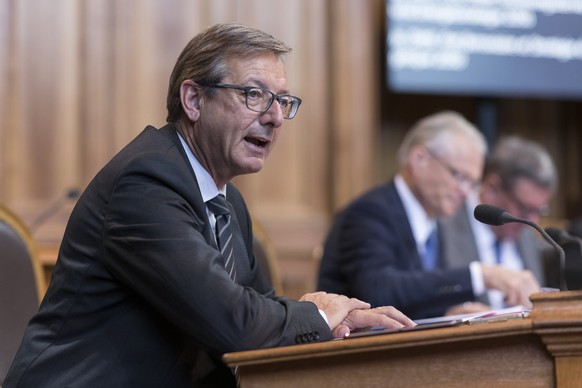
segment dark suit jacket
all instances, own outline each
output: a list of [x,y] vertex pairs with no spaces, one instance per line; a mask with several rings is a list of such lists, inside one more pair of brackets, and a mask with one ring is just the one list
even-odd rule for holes
[[[396,190],[394,183],[390,182],[373,189],[354,201],[337,216],[326,240],[318,278],[318,290],[344,294],[370,302],[373,306],[392,305],[414,319],[442,315],[448,307],[474,298],[472,291],[469,267],[429,271],[423,270],[411,228],[401,200]],[[441,250],[439,257],[446,256],[447,252]]]
[[262,347],[270,347],[331,338],[331,332],[314,304],[277,298],[259,273],[252,251],[251,222],[241,195],[232,184],[228,186],[227,197],[235,212],[234,222],[240,227],[241,235],[237,243],[244,251],[236,257],[237,284],[233,283],[224,269],[222,256],[215,248],[205,209],[194,174],[172,125],[159,129],[148,127],[101,170],[82,195],[70,218],[49,289],[37,315],[32,319],[3,388],[24,387],[171,387],[234,386],[233,374],[218,360],[223,353]]

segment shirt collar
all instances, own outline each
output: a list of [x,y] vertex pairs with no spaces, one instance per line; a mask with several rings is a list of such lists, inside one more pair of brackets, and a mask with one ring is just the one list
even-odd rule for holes
[[468,195],[466,202],[466,208],[473,232],[475,236],[479,236],[476,240],[478,246],[479,252],[484,252],[490,250],[492,250],[496,240],[496,236],[490,226],[480,222],[476,220],[473,214],[473,210],[480,203],[479,197],[477,193],[472,193]]
[[415,241],[419,245],[423,245],[436,226],[436,220],[429,218],[425,211],[404,180],[401,175],[396,175],[395,179],[394,179],[397,192],[401,199],[411,227]]
[[194,171],[200,190],[203,201],[206,202],[219,194],[223,194],[226,198],[226,185],[219,189],[208,172],[200,163],[179,133],[177,134],[183,147],[187,155],[189,161]]

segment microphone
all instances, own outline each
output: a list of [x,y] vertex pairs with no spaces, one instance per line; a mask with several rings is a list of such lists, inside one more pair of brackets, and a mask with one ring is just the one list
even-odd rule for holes
[[79,197],[80,193],[79,189],[75,188],[70,188],[65,194],[65,195],[59,198],[31,222],[29,229],[32,234],[39,227],[43,224],[59,210],[62,208],[67,201],[76,199]]
[[582,239],[572,235],[565,231],[554,227],[549,227],[545,229],[549,236],[557,242],[563,249],[565,253],[566,262],[565,265],[565,281],[569,290],[578,290],[582,289]]
[[482,223],[494,226],[499,226],[508,223],[520,223],[528,225],[534,228],[542,235],[544,239],[554,247],[558,253],[560,266],[560,290],[563,291],[567,290],[565,282],[565,253],[562,247],[539,225],[526,219],[515,217],[511,215],[503,209],[489,204],[478,204],[474,210],[474,215],[475,219]]
[[554,227],[549,227],[545,229],[545,230],[550,237],[559,244],[563,244],[571,242],[578,243],[578,244],[582,243],[582,239],[578,237],[573,236],[567,232],[558,228]]
[[[480,204],[475,207],[474,212],[474,217],[479,221],[486,224],[494,226],[499,226],[511,222],[517,222],[515,217],[512,216],[503,209],[492,205],[486,204]],[[524,220],[526,222],[530,221]]]

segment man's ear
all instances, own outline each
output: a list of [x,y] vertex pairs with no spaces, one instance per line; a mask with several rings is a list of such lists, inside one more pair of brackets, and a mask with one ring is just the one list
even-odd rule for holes
[[408,155],[408,163],[413,170],[413,171],[417,171],[422,168],[425,168],[429,161],[429,155],[424,145],[414,145],[411,149]]
[[197,84],[191,80],[184,80],[180,87],[180,99],[182,107],[184,113],[190,120],[194,122],[198,120],[200,115],[200,95]]

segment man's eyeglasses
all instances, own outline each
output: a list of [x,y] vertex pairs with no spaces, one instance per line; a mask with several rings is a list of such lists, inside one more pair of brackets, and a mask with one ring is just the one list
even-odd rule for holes
[[244,91],[246,107],[254,112],[264,113],[269,109],[274,101],[277,100],[281,108],[284,119],[291,119],[295,116],[302,101],[300,98],[290,95],[278,95],[266,89],[250,86],[245,86],[217,83],[210,83],[196,82],[200,85],[208,87],[217,88],[232,89]]
[[457,183],[462,189],[469,190],[474,190],[478,188],[480,183],[476,181],[470,177],[466,174],[458,170],[443,160],[432,151],[427,148],[427,153],[444,168]]
[[502,189],[516,208],[515,214],[521,217],[528,219],[534,217],[547,216],[549,213],[549,206],[545,205],[537,207],[528,205],[521,201],[513,191],[509,189]]

